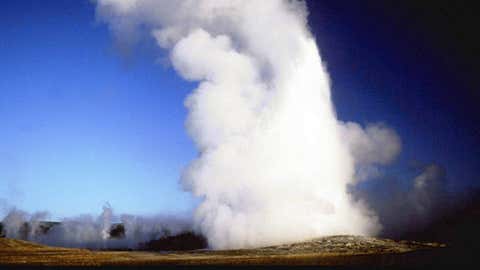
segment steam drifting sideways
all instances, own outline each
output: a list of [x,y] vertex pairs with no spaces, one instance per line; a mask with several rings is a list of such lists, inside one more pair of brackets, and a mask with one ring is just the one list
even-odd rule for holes
[[184,188],[203,199],[194,216],[194,228],[206,236],[210,247],[217,249],[254,247],[303,240],[324,235],[339,234],[373,235],[382,230],[377,217],[362,200],[353,200],[346,187],[362,180],[375,166],[386,164],[394,160],[401,148],[400,140],[395,131],[383,125],[373,124],[364,128],[358,124],[338,121],[331,100],[329,77],[323,64],[315,40],[307,27],[307,8],[304,2],[295,1],[199,0],[194,1],[126,0],[98,0],[97,5],[97,17],[108,24],[118,41],[127,44],[133,42],[139,29],[148,29],[159,47],[168,50],[172,66],[184,79],[200,83],[184,102],[189,111],[186,126],[197,147],[200,154],[181,175]]
[[168,216],[164,215],[150,216],[138,216],[127,214],[115,215],[111,206],[107,202],[99,216],[95,217],[91,215],[81,215],[77,217],[65,218],[59,222],[54,222],[48,221],[50,216],[48,212],[42,212],[30,213],[14,208],[9,209],[6,215],[0,223],[0,234],[10,238],[14,238],[36,242],[54,246],[71,247],[77,247],[95,249],[136,249],[144,247],[150,241],[166,237],[189,232],[191,228],[190,218],[184,215]]

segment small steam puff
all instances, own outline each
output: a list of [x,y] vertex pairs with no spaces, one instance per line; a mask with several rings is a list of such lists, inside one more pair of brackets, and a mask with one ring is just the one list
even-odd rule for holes
[[[96,249],[128,248],[133,249],[139,248],[139,245],[166,236],[174,235],[191,230],[192,226],[190,218],[179,215],[175,216],[160,216],[144,217],[124,214],[119,216],[114,215],[113,208],[107,203],[103,208],[102,213],[96,218],[90,215],[83,215],[72,218],[67,218],[46,227],[45,226],[49,221],[50,215],[46,212],[41,212],[30,214],[24,211],[14,208],[9,210],[1,222],[5,236],[10,238],[14,238],[32,241],[54,246],[87,248]],[[112,225],[121,223],[124,228],[124,236],[116,238],[111,236]]]
[[364,130],[358,123],[348,122],[345,123],[339,122],[339,125],[343,142],[346,142],[355,163],[355,178],[357,182],[371,179],[380,176],[378,168],[379,165],[385,165],[391,163],[399,155],[401,148],[401,140],[395,131],[380,123],[368,124]]
[[399,137],[393,130],[381,125],[373,125],[363,128],[355,123],[344,123],[337,120],[330,95],[330,82],[315,41],[307,28],[307,8],[303,1],[200,0],[196,1],[144,0],[98,0],[97,15],[100,20],[107,22],[119,42],[128,43],[135,34],[138,26],[149,29],[159,47],[169,50],[173,67],[184,79],[200,82],[184,103],[189,111],[186,125],[189,133],[198,147],[200,154],[183,173],[182,182],[185,188],[203,199],[195,214],[194,227],[206,236],[211,247],[217,249],[254,247],[301,240],[329,234],[353,234],[370,235],[378,233],[381,228],[376,216],[361,200],[353,200],[346,188],[375,171],[375,166],[387,164],[393,160],[401,148]]

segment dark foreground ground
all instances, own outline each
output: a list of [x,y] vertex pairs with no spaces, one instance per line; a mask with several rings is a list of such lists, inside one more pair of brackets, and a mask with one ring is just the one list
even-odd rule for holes
[[182,252],[114,251],[92,251],[84,249],[77,249],[50,247],[24,241],[4,238],[0,238],[0,265],[19,266],[138,266],[161,265],[312,265],[335,266],[438,266],[444,266],[448,264],[470,264],[469,260],[453,253],[452,249],[443,244],[408,241],[400,241],[354,236],[331,236],[300,243],[253,249],[218,251],[201,250]]

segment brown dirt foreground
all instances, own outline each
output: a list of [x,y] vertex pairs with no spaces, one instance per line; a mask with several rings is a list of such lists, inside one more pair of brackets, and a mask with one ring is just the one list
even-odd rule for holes
[[445,245],[434,243],[423,243],[412,241],[398,241],[356,236],[331,236],[311,240],[306,242],[252,249],[216,251],[206,250],[199,250],[184,252],[156,252],[134,251],[92,251],[84,249],[62,248],[46,246],[25,241],[4,238],[0,238],[0,265],[19,266],[137,266],[160,265],[312,265],[335,266],[362,266],[369,265],[378,266],[401,265],[427,265],[439,263],[438,258],[443,256],[446,250]]

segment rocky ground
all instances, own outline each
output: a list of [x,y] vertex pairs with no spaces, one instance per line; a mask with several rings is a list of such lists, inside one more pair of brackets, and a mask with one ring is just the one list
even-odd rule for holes
[[426,249],[442,247],[446,247],[446,244],[410,241],[395,241],[388,239],[382,239],[370,237],[358,236],[334,236],[324,237],[305,242],[288,244],[256,249],[260,252],[266,254],[280,254],[303,253],[310,252],[326,254],[337,254],[342,253],[349,254],[390,253],[397,253],[413,251],[422,249]]

